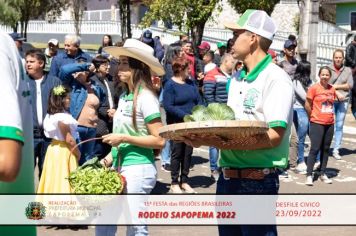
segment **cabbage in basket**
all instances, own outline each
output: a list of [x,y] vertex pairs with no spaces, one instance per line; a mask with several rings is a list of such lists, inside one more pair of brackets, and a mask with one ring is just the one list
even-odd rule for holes
[[191,115],[186,115],[184,118],[184,122],[194,122],[200,121],[221,120],[235,120],[235,116],[234,112],[230,107],[225,104],[216,103],[212,103],[207,106],[207,107],[200,105],[193,107]]

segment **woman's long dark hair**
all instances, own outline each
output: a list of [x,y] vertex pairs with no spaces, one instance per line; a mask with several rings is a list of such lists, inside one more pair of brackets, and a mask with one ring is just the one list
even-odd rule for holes
[[[132,71],[132,80],[134,89],[133,94],[134,92],[133,105],[133,113],[132,120],[134,128],[137,130],[136,114],[137,102],[137,98],[139,93],[140,87],[149,89],[153,94],[156,94],[155,91],[154,87],[152,83],[151,74],[150,68],[144,63],[136,59],[129,57],[128,56],[128,60],[129,66]],[[127,85],[125,84],[127,91],[129,91]]]
[[310,62],[306,61],[300,61],[297,66],[295,74],[293,78],[293,80],[297,80],[301,83],[305,90],[311,83],[310,75],[311,73],[311,66]]
[[172,64],[173,60],[179,56],[181,50],[181,46],[177,44],[173,44],[169,46],[166,53],[164,60],[164,65],[168,64]]
[[[137,115],[136,112],[137,104],[137,100],[140,88],[140,87],[144,87],[149,90],[154,94],[156,94],[155,91],[152,81],[152,77],[150,69],[146,64],[136,59],[129,57],[128,56],[128,60],[129,66],[132,71],[132,80],[134,89],[133,108],[132,122],[135,129],[136,131],[137,129],[137,124],[136,119]],[[153,153],[155,157],[159,155],[161,150],[159,149],[153,149]],[[129,91],[127,87],[127,91]],[[125,86],[127,86],[126,83]]]
[[[113,43],[111,35],[107,34],[103,36],[102,43],[102,47],[111,46],[113,46]],[[106,35],[109,39],[109,40],[108,44],[104,44],[104,38]]]

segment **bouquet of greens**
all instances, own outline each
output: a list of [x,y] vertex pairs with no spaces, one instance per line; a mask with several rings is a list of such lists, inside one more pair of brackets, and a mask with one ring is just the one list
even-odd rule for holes
[[117,194],[122,192],[124,185],[125,181],[123,176],[122,176],[114,170],[111,170],[102,166],[97,157],[94,158],[85,162],[82,166],[78,167],[75,171],[71,172],[68,178],[71,186],[76,194]]
[[221,120],[235,120],[235,116],[234,112],[230,107],[225,104],[216,103],[212,103],[207,106],[207,107],[200,105],[193,107],[191,115],[186,115],[184,118],[184,122],[194,122],[200,121]]

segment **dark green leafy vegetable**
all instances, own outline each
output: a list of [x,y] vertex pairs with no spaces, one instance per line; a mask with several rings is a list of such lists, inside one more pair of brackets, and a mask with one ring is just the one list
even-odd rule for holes
[[102,168],[102,166],[98,158],[99,157],[95,157],[91,159],[86,161],[87,162],[83,163],[84,164],[80,166],[79,165],[78,170],[86,168],[90,166],[94,168]]
[[76,169],[75,171],[71,172],[68,178],[69,182],[75,193],[80,194],[115,194],[119,193],[122,189],[122,180],[116,171],[105,168],[101,165],[97,157],[96,157],[86,162],[81,166]]
[[215,120],[235,120],[235,116],[234,112],[230,107],[225,104],[215,103],[211,103],[206,107],[199,105],[195,106],[192,110],[192,114],[190,115],[186,115],[184,118],[184,122],[204,121]]

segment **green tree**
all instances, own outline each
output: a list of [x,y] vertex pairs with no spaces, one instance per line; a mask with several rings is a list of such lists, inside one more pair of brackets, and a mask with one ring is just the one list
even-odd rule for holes
[[201,43],[202,38],[204,30],[205,24],[209,19],[212,15],[213,10],[217,7],[220,9],[219,4],[220,0],[179,0],[181,1],[173,0],[145,0],[144,3],[149,7],[148,11],[142,20],[141,25],[145,27],[149,27],[152,23],[158,20],[161,20],[165,22],[169,22],[177,26],[181,31],[187,31],[190,35],[192,39],[193,45],[195,46]]
[[331,23],[335,24],[336,20],[336,4],[331,4],[326,0],[321,0],[320,3],[319,11],[319,15],[320,19],[324,20]]
[[0,13],[1,11],[0,19],[0,23],[5,25],[10,26],[13,28],[15,28],[18,21],[20,17],[20,15],[16,10],[16,9],[11,6],[4,0],[0,0]]
[[2,2],[4,2],[4,6],[8,7],[4,9],[9,9],[12,13],[8,16],[7,20],[8,24],[12,26],[15,32],[17,32],[18,21],[21,26],[21,34],[25,37],[27,37],[27,30],[28,22],[33,19],[46,18],[47,13],[51,13],[55,17],[60,15],[61,11],[67,7],[69,0],[0,0]]
[[239,13],[243,13],[244,12],[248,9],[252,9],[263,10],[267,12],[270,16],[273,11],[275,5],[281,1],[279,0],[228,0],[228,1],[233,8]]
[[30,21],[31,17],[38,17],[40,14],[40,10],[41,4],[40,0],[13,0],[15,1],[10,1],[15,5],[13,5],[17,10],[20,14],[20,19],[19,19],[21,27],[21,33],[26,39],[27,37],[27,32],[28,22]]
[[43,4],[45,8],[45,15],[42,15],[43,18],[50,22],[54,22],[62,13],[65,10],[69,7],[70,1],[71,0],[42,0]]

